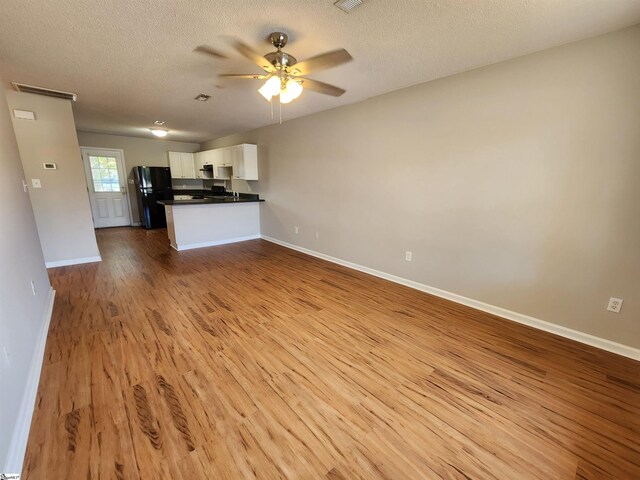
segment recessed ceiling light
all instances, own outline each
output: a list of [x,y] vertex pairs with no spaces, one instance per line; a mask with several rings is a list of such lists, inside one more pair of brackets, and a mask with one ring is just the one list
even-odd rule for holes
[[154,124],[160,126],[161,126],[165,124],[165,121],[156,120],[155,122],[154,120]]
[[167,136],[168,132],[168,130],[156,128],[150,128],[151,133],[156,136],[161,138]]
[[363,0],[339,0],[334,3],[334,5],[343,11],[347,13],[348,13],[355,8],[363,3]]
[[210,95],[202,93],[195,97],[194,99],[198,101],[205,102],[211,98],[211,95]]

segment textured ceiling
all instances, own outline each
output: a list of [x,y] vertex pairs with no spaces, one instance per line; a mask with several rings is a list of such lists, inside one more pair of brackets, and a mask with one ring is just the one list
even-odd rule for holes
[[[281,30],[291,36],[286,50],[299,60],[343,46],[354,56],[354,62],[309,76],[348,89],[340,99],[307,91],[295,102],[283,107],[283,121],[351,103],[400,88],[640,23],[640,0],[369,0],[347,15],[332,5],[333,0],[177,0],[2,0],[0,20],[0,61],[5,82],[13,81],[77,92],[80,100],[74,106],[78,129],[136,136],[149,136],[148,129],[156,119],[164,120],[171,133],[167,140],[201,141],[274,123],[267,103],[257,92],[259,81],[218,79],[218,73],[252,73],[260,70],[228,47],[227,37],[239,37],[263,54],[274,49],[265,40],[270,31]],[[208,44],[229,53],[229,61],[215,60],[193,52],[199,44]],[[200,92],[214,95],[206,104],[192,100]]]

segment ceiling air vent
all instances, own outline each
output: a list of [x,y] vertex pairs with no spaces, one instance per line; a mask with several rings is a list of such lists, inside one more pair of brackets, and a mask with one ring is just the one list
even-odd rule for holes
[[347,13],[350,13],[353,9],[357,7],[363,3],[363,0],[339,0],[334,3],[334,5],[343,11]]
[[27,93],[37,94],[51,97],[60,98],[68,100],[77,101],[77,94],[75,93],[51,89],[30,85],[23,84],[15,82],[11,82],[14,89],[20,92]]

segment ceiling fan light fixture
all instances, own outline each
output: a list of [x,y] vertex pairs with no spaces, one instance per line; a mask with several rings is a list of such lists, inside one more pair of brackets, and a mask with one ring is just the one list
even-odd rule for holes
[[267,80],[264,84],[258,91],[267,101],[271,101],[273,96],[277,96],[280,92],[281,85],[280,78],[276,76],[273,76]]
[[155,128],[151,128],[149,129],[154,136],[161,138],[166,137],[169,132],[169,131],[165,129]]
[[284,89],[280,93],[280,103],[289,103],[299,97],[303,91],[303,87],[300,83],[293,79],[289,79],[286,84]]

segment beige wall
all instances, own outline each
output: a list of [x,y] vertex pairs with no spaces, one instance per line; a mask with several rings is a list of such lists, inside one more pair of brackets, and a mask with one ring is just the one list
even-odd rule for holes
[[[16,445],[20,439],[21,407],[23,403],[28,402],[27,383],[32,362],[40,362],[42,358],[35,358],[37,345],[46,323],[46,317],[50,287],[29,196],[22,188],[23,170],[4,92],[0,91],[0,181],[0,239],[0,384],[2,391],[0,397],[0,472],[20,472],[20,459],[26,445],[26,437]],[[14,447],[12,458],[9,458],[10,444]],[[32,292],[30,281],[34,282],[36,294]],[[22,411],[23,415],[30,410],[28,406]]]
[[[54,262],[68,262],[99,257],[88,196],[85,176],[76,134],[71,101],[37,95],[7,91],[7,98],[10,108],[32,111],[36,114],[36,121],[12,119],[24,170],[30,185],[33,178],[41,180],[42,188],[38,189],[30,188],[30,196],[45,259],[48,265]],[[43,170],[42,162],[57,162],[57,170]]]
[[[376,97],[361,103],[205,143],[203,150],[247,141],[260,144],[260,182],[249,182],[266,200],[262,217],[262,233],[297,245],[633,347],[640,345],[640,154],[640,26]],[[605,310],[610,295],[626,299],[621,315]],[[404,262],[406,250],[413,251],[413,263]],[[293,233],[295,224],[301,228],[299,236]]]
[[[84,147],[113,148],[124,150],[125,166],[128,180],[132,180],[132,167],[137,166],[168,166],[168,158],[167,151],[195,152],[200,150],[200,145],[196,143],[177,142],[151,138],[147,139],[143,138],[112,135],[78,131],[77,134],[80,145]],[[133,219],[133,223],[140,223],[135,190],[130,182],[129,189]],[[193,181],[199,186],[201,187],[202,181]]]

